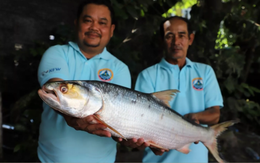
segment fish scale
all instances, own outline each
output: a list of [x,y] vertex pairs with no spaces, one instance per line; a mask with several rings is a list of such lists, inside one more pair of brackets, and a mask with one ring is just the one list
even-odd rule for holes
[[151,94],[147,94],[139,92],[113,84],[95,81],[57,81],[55,82],[46,83],[38,92],[39,96],[52,108],[65,114],[79,118],[83,118],[89,115],[96,115],[97,120],[107,126],[107,130],[109,130],[113,136],[127,138],[127,139],[136,138],[144,138],[144,140],[150,142],[152,146],[163,149],[175,149],[184,153],[189,153],[188,145],[193,142],[200,141],[209,149],[218,162],[222,163],[224,162],[218,155],[216,138],[230,126],[240,121],[236,120],[233,120],[217,124],[211,127],[204,127],[186,120],[183,116],[176,112],[167,105],[173,95],[179,91],[173,90],[168,90]]

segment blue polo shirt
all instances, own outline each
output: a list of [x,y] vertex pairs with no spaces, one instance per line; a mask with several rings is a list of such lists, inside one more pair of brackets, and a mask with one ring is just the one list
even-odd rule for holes
[[[163,58],[160,63],[154,65],[142,71],[138,76],[137,81],[135,87],[136,90],[141,92],[150,93],[171,89],[177,89],[180,91],[174,98],[170,103],[170,107],[182,115],[189,113],[191,113],[203,111],[207,108],[214,106],[223,106],[223,101],[219,86],[213,69],[209,66],[204,64],[192,62],[186,57],[186,63],[184,67],[180,70],[178,65],[174,65],[169,63]],[[190,146],[190,150],[191,150],[189,154],[184,154],[175,150],[170,150],[169,152],[165,152],[162,156],[157,156],[149,149],[151,148],[146,148],[144,153],[143,162],[190,162],[208,162],[208,151],[205,146],[201,143],[197,144],[192,143]]]
[[[111,138],[102,137],[88,133],[84,131],[78,131],[68,125],[62,116],[52,109],[43,102],[43,110],[40,128],[40,134],[38,144],[38,156],[41,162],[114,162],[116,155],[116,142]],[[81,52],[77,44],[70,41],[68,45],[57,45],[49,48],[44,54],[41,60],[38,71],[38,79],[41,86],[52,78],[60,78],[64,80],[97,80],[116,84],[130,88],[131,86],[131,79],[128,67],[122,62],[108,52],[105,47],[102,53],[97,55],[90,59],[87,59]]]

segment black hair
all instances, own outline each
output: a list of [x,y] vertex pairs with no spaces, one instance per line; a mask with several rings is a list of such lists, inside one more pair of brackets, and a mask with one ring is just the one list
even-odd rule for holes
[[188,32],[188,36],[190,36],[190,35],[193,31],[191,27],[191,24],[188,19],[183,17],[177,16],[173,16],[169,17],[163,20],[160,25],[160,34],[162,39],[164,39],[164,23],[169,20],[177,18],[176,19],[184,20],[182,21],[186,22],[187,26],[188,30],[187,28]]
[[114,17],[114,11],[111,4],[110,0],[85,0],[81,2],[78,7],[77,14],[77,19],[78,21],[81,14],[83,11],[84,6],[88,5],[89,4],[103,5],[107,7],[108,7],[108,8],[110,12],[111,20],[112,24],[115,24],[116,23]]

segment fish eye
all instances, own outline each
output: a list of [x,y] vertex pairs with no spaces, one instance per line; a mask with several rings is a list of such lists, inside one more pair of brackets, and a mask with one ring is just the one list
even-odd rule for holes
[[62,86],[61,85],[60,90],[62,93],[67,93],[68,90],[66,86]]

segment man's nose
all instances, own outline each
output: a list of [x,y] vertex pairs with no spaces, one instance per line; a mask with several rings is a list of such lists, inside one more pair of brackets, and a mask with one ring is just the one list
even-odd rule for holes
[[98,28],[98,22],[94,21],[93,21],[90,26],[90,29],[95,30]]
[[174,45],[178,45],[180,41],[181,40],[177,37],[179,36],[176,36],[172,38],[171,44]]

